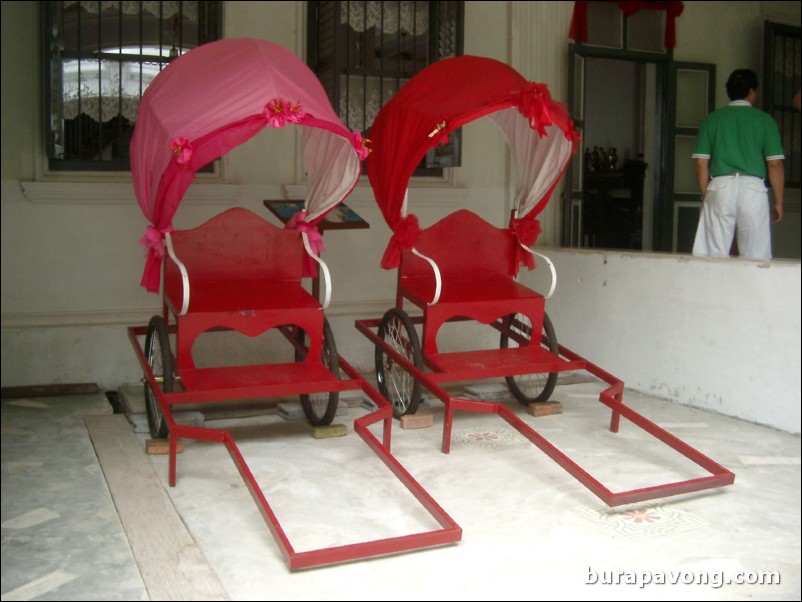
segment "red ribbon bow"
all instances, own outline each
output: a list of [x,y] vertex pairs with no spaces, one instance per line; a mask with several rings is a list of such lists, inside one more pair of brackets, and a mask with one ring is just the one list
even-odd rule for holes
[[528,81],[520,95],[519,111],[528,119],[530,127],[536,130],[541,137],[546,135],[546,126],[552,125],[553,121],[551,116],[550,107],[552,100],[550,93],[546,85]]
[[399,221],[395,226],[394,233],[390,240],[380,263],[381,267],[385,269],[392,269],[399,266],[402,252],[412,249],[419,236],[420,229],[418,219],[414,214],[409,214],[404,219]]
[[522,245],[528,248],[534,245],[542,231],[539,221],[537,219],[525,220],[521,220],[514,218],[511,223],[511,228],[518,243],[521,243],[515,245],[514,264],[513,268],[515,276],[518,274],[518,265],[523,265],[530,270],[535,268],[534,256],[520,246]]

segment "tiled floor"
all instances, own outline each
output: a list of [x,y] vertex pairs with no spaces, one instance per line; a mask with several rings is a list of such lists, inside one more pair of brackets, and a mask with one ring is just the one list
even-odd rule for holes
[[[167,456],[142,454],[146,464],[227,598],[234,600],[580,600],[735,600],[800,600],[800,437],[626,391],[624,399],[632,407],[735,473],[735,483],[728,487],[611,509],[497,416],[457,413],[450,454],[440,453],[442,406],[437,400],[422,410],[434,414],[434,427],[421,429],[393,428],[393,454],[464,531],[460,543],[409,553],[291,572],[224,446],[188,440],[178,458],[178,486],[167,487]],[[133,552],[142,545],[120,519],[110,492],[114,467],[99,463],[84,417],[91,414],[101,421],[115,419],[105,395],[4,400],[2,406],[2,600],[141,600],[170,598],[147,587],[148,571]],[[297,551],[429,529],[427,515],[353,431],[353,420],[368,411],[354,401],[335,420],[347,426],[347,436],[315,440],[304,421],[289,421],[274,412],[241,417],[206,414],[205,426],[230,430]],[[558,386],[552,398],[564,404],[560,415],[533,418],[515,401],[508,402],[539,432],[613,490],[690,478],[695,468],[627,422],[615,436],[606,429],[609,416],[595,400],[603,385],[588,380]],[[142,451],[148,436],[135,414],[130,432]]]

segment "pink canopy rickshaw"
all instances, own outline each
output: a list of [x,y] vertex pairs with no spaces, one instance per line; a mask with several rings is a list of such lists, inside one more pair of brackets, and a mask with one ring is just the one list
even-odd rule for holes
[[142,96],[130,149],[133,184],[137,201],[150,224],[140,242],[149,251],[141,285],[153,292],[158,291],[160,263],[164,253],[164,234],[172,229],[173,216],[199,169],[256,135],[266,127],[278,128],[291,124],[303,125],[303,153],[308,182],[308,193],[304,213],[292,225],[311,234],[310,241],[321,244],[314,225],[346,197],[356,185],[361,170],[360,161],[368,153],[360,134],[350,132],[335,113],[318,78],[296,55],[274,43],[257,39],[226,39],[200,46],[175,60],[156,77]]
[[[351,133],[336,115],[318,78],[296,55],[273,43],[255,39],[225,39],[195,48],[174,61],[155,78],[142,97],[130,153],[135,197],[150,224],[140,242],[149,251],[141,284],[152,292],[164,289],[163,313],[152,317],[147,327],[129,327],[128,332],[144,374],[145,404],[152,438],[169,438],[169,484],[175,486],[177,441],[182,438],[224,443],[291,569],[311,567],[459,542],[462,531],[390,453],[391,408],[388,403],[338,352],[324,311],[328,303],[329,285],[324,303],[306,289],[302,279],[313,275],[316,261],[329,273],[319,256],[323,244],[316,224],[349,195],[361,174],[360,161],[368,152],[359,133]],[[183,404],[216,404],[239,400],[297,396],[312,428],[329,428],[337,410],[339,392],[360,389],[379,409],[354,421],[354,429],[439,524],[427,531],[301,551],[294,548],[229,430],[180,424],[172,412]],[[308,193],[303,208],[282,229],[243,207],[231,208],[190,230],[173,230],[172,217],[199,169],[269,127],[278,128],[291,124],[301,126]],[[208,332],[233,331],[254,338],[272,329],[289,341],[294,361],[209,366],[196,364],[192,351],[194,340]],[[383,442],[379,441],[368,426],[383,422]],[[274,149],[275,154],[294,152],[294,147]]]

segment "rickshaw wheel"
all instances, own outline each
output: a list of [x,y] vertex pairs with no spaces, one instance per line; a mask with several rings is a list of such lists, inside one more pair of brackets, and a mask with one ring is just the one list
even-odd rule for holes
[[[329,426],[333,420],[337,410],[339,398],[339,391],[304,394],[300,394],[300,402],[309,423],[313,426]],[[324,318],[323,343],[321,358],[324,365],[340,380],[339,359],[333,334],[328,320]],[[304,330],[298,329],[298,334],[301,343],[306,349],[308,342]],[[303,361],[307,354],[296,348],[295,361]]]
[[[173,361],[167,329],[162,316],[158,315],[152,317],[149,323],[145,341],[145,355],[148,365],[157,381],[161,381],[161,392],[166,393],[172,393],[174,384]],[[150,433],[153,438],[160,439],[166,438],[169,430],[159,401],[146,378],[144,386],[145,402]]]
[[[413,414],[417,411],[421,398],[422,386],[409,372],[391,358],[379,344],[375,350],[375,359],[376,373],[379,392],[392,403],[394,416],[399,419],[402,415]],[[384,314],[379,326],[378,335],[391,348],[421,371],[423,366],[421,346],[417,332],[407,313],[399,308],[392,308]]]
[[[547,401],[555,388],[558,375],[556,372],[546,373],[525,374],[505,377],[508,387],[515,398],[524,405]],[[521,314],[512,314],[504,318],[504,329],[501,334],[500,343],[501,348],[511,348],[519,346],[519,343],[507,335],[507,329],[511,329],[530,343],[532,338],[532,328],[529,319]],[[542,343],[550,351],[555,354],[559,352],[559,348],[554,328],[547,314],[544,313]]]

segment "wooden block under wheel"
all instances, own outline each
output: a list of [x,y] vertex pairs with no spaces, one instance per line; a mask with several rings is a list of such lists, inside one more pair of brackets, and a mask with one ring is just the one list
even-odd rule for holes
[[347,435],[347,427],[343,424],[331,424],[333,425],[321,426],[314,426],[312,432],[312,436],[316,439],[320,439],[343,436]]
[[422,413],[418,414],[412,414],[401,416],[400,418],[401,428],[408,429],[427,428],[433,426],[433,414],[429,413]]
[[[146,453],[149,455],[160,455],[169,453],[169,439],[146,439]],[[184,448],[183,442],[179,440],[176,445],[176,452],[181,453]]]
[[557,401],[548,401],[529,404],[527,410],[529,414],[537,417],[550,415],[561,414],[563,410],[561,402]]

